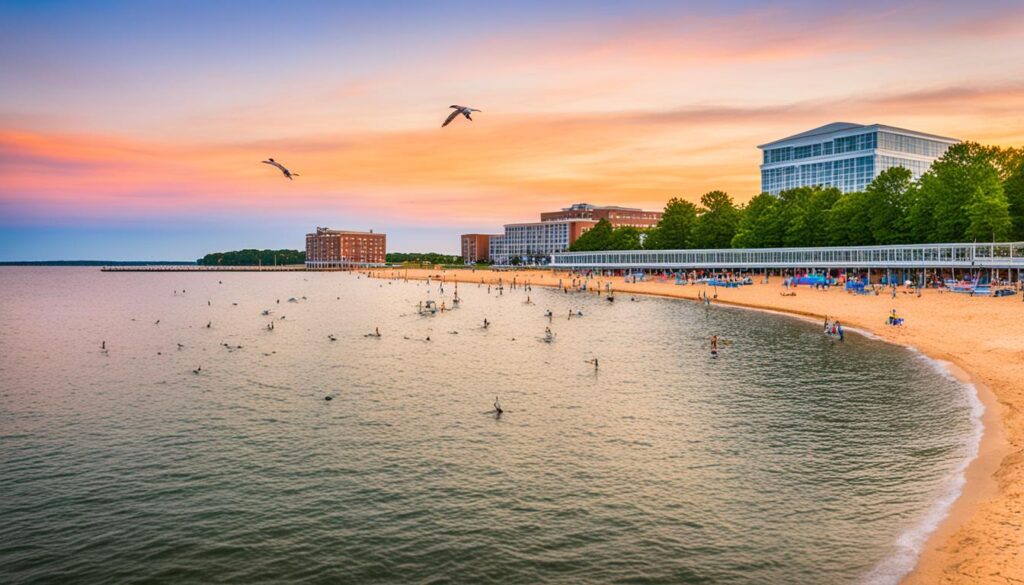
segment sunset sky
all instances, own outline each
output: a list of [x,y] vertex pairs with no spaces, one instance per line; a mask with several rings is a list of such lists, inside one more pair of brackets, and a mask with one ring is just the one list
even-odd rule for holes
[[[251,247],[303,248],[303,235],[316,226],[385,231],[392,251],[457,251],[459,232],[500,232],[500,226],[580,201],[660,209],[672,195],[696,201],[707,190],[724,189],[742,203],[759,191],[757,145],[833,121],[881,123],[1003,146],[1024,146],[1024,1],[1008,2],[676,2],[452,2],[13,2],[0,0],[0,260],[93,259],[191,260],[207,252]],[[440,129],[450,104],[467,104],[483,111]],[[291,182],[259,160],[272,156],[302,176]]]

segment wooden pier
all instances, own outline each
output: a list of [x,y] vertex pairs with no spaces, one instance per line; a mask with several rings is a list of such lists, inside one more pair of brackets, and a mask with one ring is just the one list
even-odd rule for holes
[[119,266],[102,266],[100,271],[107,272],[291,272],[306,271],[305,265],[261,266],[216,266],[194,265],[157,265]]

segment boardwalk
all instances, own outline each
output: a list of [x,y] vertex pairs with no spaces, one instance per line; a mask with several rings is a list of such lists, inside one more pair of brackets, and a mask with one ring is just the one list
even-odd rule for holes
[[651,269],[660,270],[693,269],[935,269],[943,270],[958,269],[1024,269],[1024,241],[1015,243],[981,244],[962,243],[849,247],[684,250],[647,250],[556,253],[552,255],[551,266],[557,269]]

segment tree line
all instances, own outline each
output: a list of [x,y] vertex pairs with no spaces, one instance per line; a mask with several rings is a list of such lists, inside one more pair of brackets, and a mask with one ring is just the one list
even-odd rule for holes
[[766,193],[758,194],[745,205],[737,205],[727,193],[714,190],[703,195],[699,206],[677,197],[669,201],[657,226],[645,230],[632,227],[613,228],[608,221],[602,220],[572,243],[569,251],[840,246],[959,242],[1024,241],[1024,149],[1004,148],[967,142],[953,145],[916,182],[907,168],[894,167],[881,172],[863,191],[843,193],[834,187],[803,187],[781,191],[777,196]]
[[[281,265],[305,263],[306,255],[305,251],[291,250],[267,250],[245,249],[245,250],[211,253],[197,260],[197,264],[209,266],[253,266],[261,264],[265,266],[271,266],[275,264]],[[448,255],[430,252],[431,253],[386,253],[386,263],[402,263],[406,262],[436,264],[462,264],[461,256]]]
[[396,253],[386,253],[386,263],[402,263],[437,264],[462,264],[463,260],[461,256],[457,255],[448,255],[430,252],[428,253]]
[[305,251],[291,250],[269,250],[245,249],[244,250],[210,253],[197,260],[197,264],[208,266],[252,266],[261,264],[265,266],[297,264],[304,264],[306,256]]

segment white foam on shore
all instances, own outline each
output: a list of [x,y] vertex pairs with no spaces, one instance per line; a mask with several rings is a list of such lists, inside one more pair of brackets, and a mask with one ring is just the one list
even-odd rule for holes
[[917,522],[899,535],[895,541],[893,553],[878,563],[860,582],[866,585],[896,585],[914,569],[928,539],[948,516],[952,506],[962,493],[966,482],[966,470],[977,456],[984,431],[983,416],[985,409],[973,384],[960,382],[950,371],[948,362],[930,358],[914,348],[908,347],[920,359],[926,362],[945,378],[961,385],[970,408],[971,433],[965,440],[966,454],[962,461],[955,467],[941,494],[931,505]]

